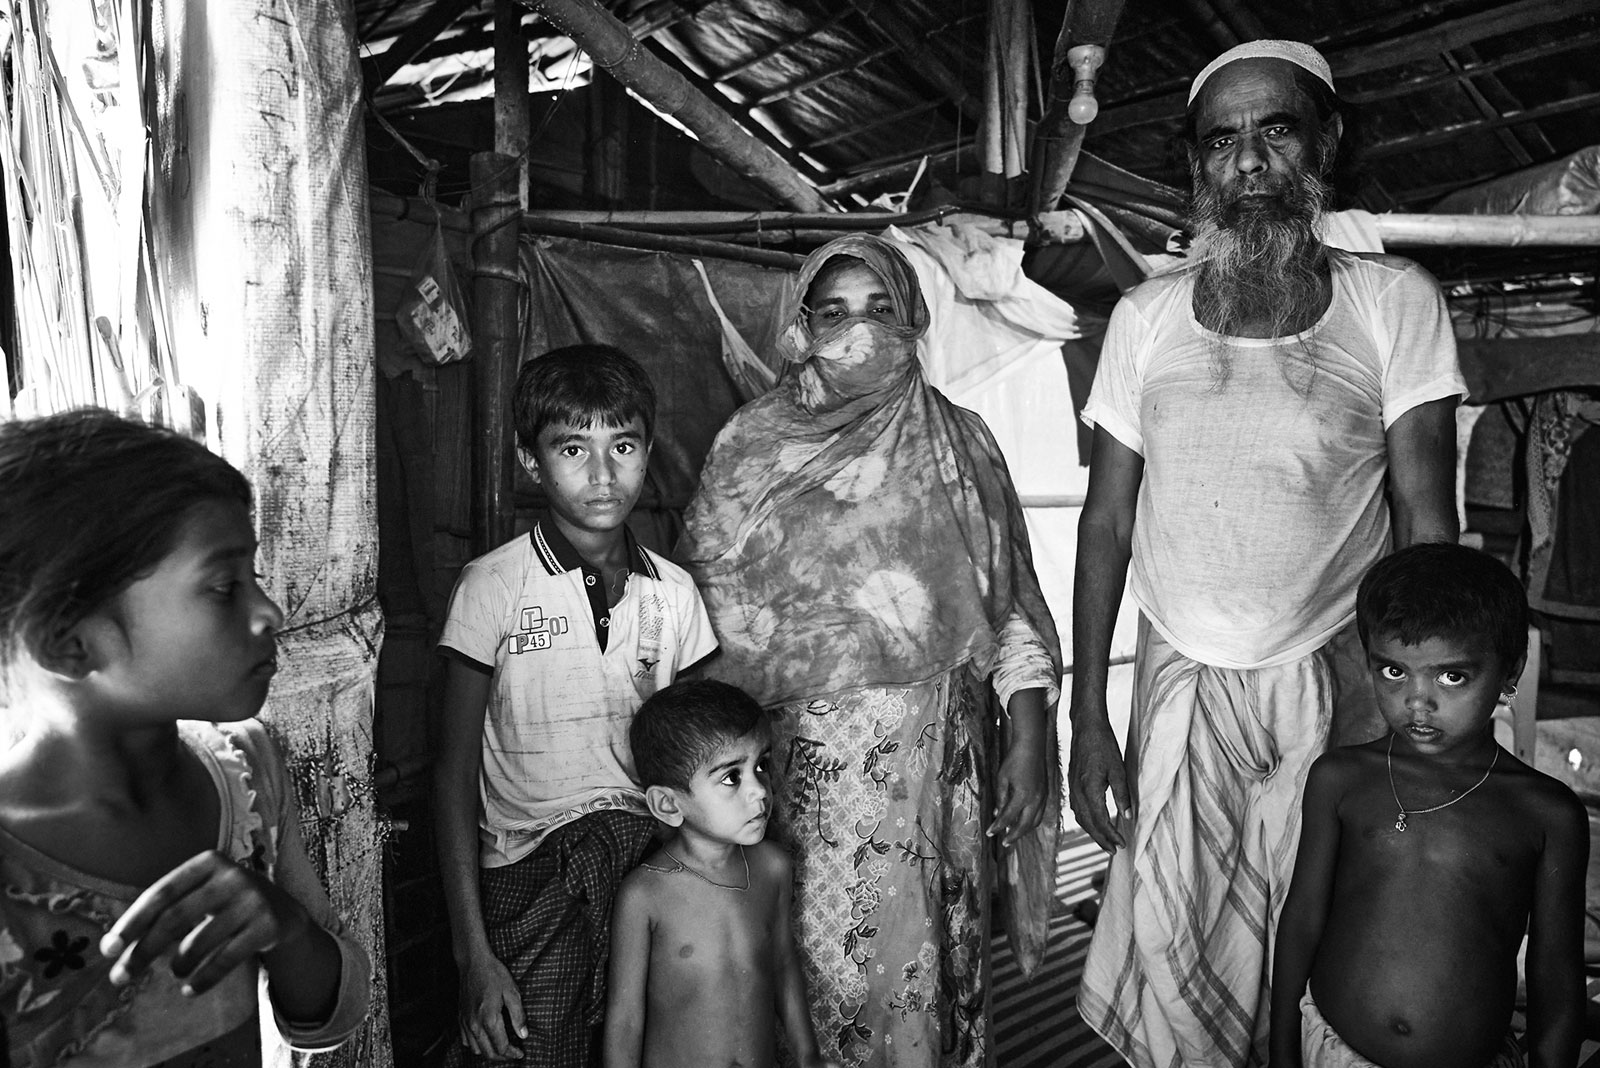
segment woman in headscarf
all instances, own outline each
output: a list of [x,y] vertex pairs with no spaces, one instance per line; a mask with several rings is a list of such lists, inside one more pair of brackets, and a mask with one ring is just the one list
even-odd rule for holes
[[927,383],[916,353],[930,320],[914,271],[890,241],[849,235],[810,256],[786,293],[779,347],[789,364],[777,388],[737,411],[712,447],[678,553],[699,584],[723,650],[709,673],[743,687],[774,712],[777,834],[788,842],[796,864],[795,925],[823,1052],[849,1065],[978,1066],[986,1061],[989,901],[998,860],[1009,877],[1003,902],[1017,954],[1029,971],[1041,956],[1054,869],[1060,781],[1052,716],[1061,672],[1058,638],[1033,568],[1022,513],[998,447],[979,416],[955,406]]

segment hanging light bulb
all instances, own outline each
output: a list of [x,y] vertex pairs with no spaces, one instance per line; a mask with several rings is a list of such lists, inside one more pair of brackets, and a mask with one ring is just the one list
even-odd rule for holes
[[1099,106],[1094,94],[1098,71],[1105,61],[1106,50],[1102,45],[1087,44],[1074,46],[1068,50],[1067,59],[1075,77],[1073,94],[1067,108],[1068,117],[1077,125],[1087,125],[1098,116]]

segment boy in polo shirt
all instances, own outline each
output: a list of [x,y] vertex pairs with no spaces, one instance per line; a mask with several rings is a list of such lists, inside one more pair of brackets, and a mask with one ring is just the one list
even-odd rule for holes
[[715,649],[715,637],[691,578],[673,563],[637,545],[623,523],[643,486],[653,429],[655,398],[650,380],[638,363],[609,346],[583,345],[554,350],[525,364],[517,378],[513,406],[521,462],[549,499],[549,513],[530,532],[468,563],[457,583],[438,648],[448,659],[435,791],[441,868],[460,985],[461,1040],[471,1060],[513,1060],[543,1068],[585,1068],[598,1048],[612,901],[617,887],[648,846],[654,826],[635,780],[627,726],[640,702]]

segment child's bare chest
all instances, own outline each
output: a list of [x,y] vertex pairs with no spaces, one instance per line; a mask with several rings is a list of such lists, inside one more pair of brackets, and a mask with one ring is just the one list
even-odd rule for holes
[[775,956],[776,896],[757,887],[744,894],[721,888],[705,893],[686,893],[659,919],[651,938],[651,985],[684,996],[696,992],[723,998],[765,983],[772,970]]
[[1403,913],[1414,913],[1416,901],[1430,902],[1460,919],[1473,916],[1491,928],[1503,923],[1520,930],[1531,900],[1532,880],[1539,856],[1538,841],[1528,828],[1507,817],[1506,801],[1491,790],[1481,791],[1434,812],[1408,812],[1403,820],[1388,790],[1370,792],[1343,814],[1336,894],[1341,886],[1364,897],[1392,896]]

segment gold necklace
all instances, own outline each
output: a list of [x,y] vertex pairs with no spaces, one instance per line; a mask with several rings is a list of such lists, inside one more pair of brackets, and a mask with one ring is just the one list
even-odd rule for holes
[[741,844],[739,848],[745,871],[745,886],[734,886],[717,882],[695,869],[686,864],[664,847],[660,851],[672,861],[676,867],[667,870],[668,874],[684,871],[715,887],[745,894],[749,889],[751,884],[749,864],[744,848]]
[[1392,751],[1395,735],[1391,732],[1386,758],[1389,782],[1398,812],[1397,819],[1393,827],[1399,832],[1405,832],[1407,828],[1407,816],[1435,812],[1454,804],[1464,798],[1486,782],[1497,762],[1499,747],[1495,746],[1489,766],[1480,780],[1461,794],[1442,804],[1427,808],[1406,810],[1398,797],[1392,770]]

